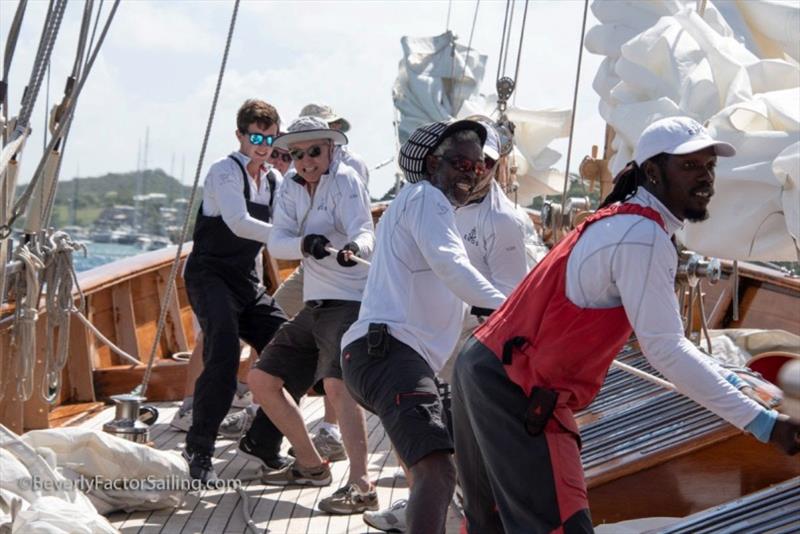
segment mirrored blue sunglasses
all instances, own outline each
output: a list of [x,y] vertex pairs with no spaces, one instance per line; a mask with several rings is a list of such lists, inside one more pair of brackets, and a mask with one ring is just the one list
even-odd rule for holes
[[270,135],[266,135],[259,133],[247,133],[248,138],[250,143],[257,146],[262,145],[272,146],[276,136]]

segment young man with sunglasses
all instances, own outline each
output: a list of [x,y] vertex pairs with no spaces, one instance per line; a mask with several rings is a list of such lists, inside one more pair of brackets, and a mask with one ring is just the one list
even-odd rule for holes
[[[256,400],[292,444],[296,461],[287,468],[262,475],[262,483],[273,485],[329,485],[332,479],[328,463],[321,458],[308,435],[293,388],[305,389],[321,381],[340,421],[342,435],[350,464],[349,478],[346,485],[318,503],[320,510],[331,513],[348,514],[378,509],[378,499],[367,473],[367,439],[364,415],[347,391],[341,379],[340,346],[342,333],[356,320],[367,276],[367,267],[352,260],[352,256],[369,257],[374,246],[374,233],[367,192],[355,171],[346,165],[334,163],[334,152],[348,140],[342,132],[329,129],[326,123],[315,117],[300,117],[291,124],[276,146],[288,149],[294,161],[295,173],[287,175],[278,195],[274,227],[267,247],[274,258],[301,259],[304,270],[303,297],[304,307],[281,328],[263,352],[248,380]],[[258,457],[260,424],[257,419],[240,444],[239,450],[251,457]]]
[[452,460],[453,444],[445,423],[435,375],[454,349],[462,323],[464,304],[493,310],[501,305],[505,296],[471,265],[455,223],[454,208],[465,205],[486,170],[482,149],[487,134],[483,125],[473,121],[459,121],[451,124],[435,123],[419,128],[402,147],[398,161],[409,182],[383,215],[378,228],[377,244],[358,320],[342,338],[342,367],[346,385],[360,404],[378,415],[400,458],[410,471],[412,480],[407,510],[408,531],[439,533],[444,531],[447,510],[455,485],[455,471]]
[[668,117],[647,126],[639,138],[632,163],[617,176],[615,188],[593,215],[558,243],[489,319],[478,328],[456,361],[453,382],[453,424],[468,533],[533,532],[589,533],[593,531],[579,448],[581,439],[572,413],[588,405],[600,389],[613,359],[634,331],[646,359],[682,393],[737,427],[794,454],[800,450],[800,425],[764,408],[737,389],[741,381],[717,366],[684,336],[684,328],[674,287],[678,257],[671,237],[686,221],[695,222],[708,218],[707,208],[714,191],[715,167],[718,156],[734,156],[733,146],[714,139],[701,124],[687,117]]
[[[184,275],[188,297],[204,335],[202,372],[196,381],[192,406],[192,422],[187,435],[184,456],[188,461],[192,478],[208,483],[215,481],[216,477],[211,460],[219,427],[230,407],[236,391],[241,339],[260,352],[287,317],[266,293],[257,273],[256,262],[261,249],[270,237],[273,199],[280,176],[265,165],[281,121],[273,105],[251,98],[238,109],[236,137],[239,142],[239,150],[213,163],[204,182],[203,201],[198,211],[193,238],[193,249],[187,260]],[[281,436],[274,428],[271,439],[280,444]]]

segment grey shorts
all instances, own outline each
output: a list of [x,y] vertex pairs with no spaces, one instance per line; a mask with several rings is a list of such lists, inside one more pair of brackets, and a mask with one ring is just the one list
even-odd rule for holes
[[354,399],[365,408],[379,416],[382,424],[398,454],[405,464],[410,467],[426,456],[437,451],[453,452],[453,443],[443,418],[443,408],[434,373],[426,361],[412,348],[389,335],[388,352],[380,358],[368,355],[366,337],[360,338],[344,348],[342,354],[342,368],[344,381]]
[[267,373],[280,378],[289,383],[293,383],[300,377],[313,377],[313,384],[325,378],[342,378],[342,371],[340,363],[340,346],[342,336],[358,317],[360,302],[339,300],[308,301],[299,313],[282,325],[270,342],[263,351],[256,367]]

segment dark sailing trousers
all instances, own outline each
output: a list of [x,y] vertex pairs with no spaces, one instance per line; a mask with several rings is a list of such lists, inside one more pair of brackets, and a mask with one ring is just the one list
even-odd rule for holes
[[[206,274],[186,280],[186,288],[191,306],[198,319],[204,336],[203,371],[196,381],[193,403],[192,425],[187,436],[187,449],[200,450],[212,454],[219,426],[231,407],[237,384],[237,374],[240,356],[240,338],[260,353],[286,318],[272,298],[264,293],[248,302],[233,292],[221,277],[211,274]],[[273,431],[271,440],[279,445],[283,436],[270,422]]]
[[543,534],[548,533],[573,534],[594,532],[588,508],[581,509],[567,517],[562,517],[561,510],[565,501],[577,492],[585,497],[585,488],[577,443],[573,434],[545,431],[533,436],[527,429],[525,417],[531,402],[519,386],[509,380],[501,362],[492,352],[474,338],[470,338],[456,360],[452,388],[453,393],[452,406],[457,470],[464,500],[468,534]]

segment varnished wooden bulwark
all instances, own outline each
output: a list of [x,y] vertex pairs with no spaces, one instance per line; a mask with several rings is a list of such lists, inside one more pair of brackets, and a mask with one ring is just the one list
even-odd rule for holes
[[[638,378],[627,376],[613,368],[592,406],[576,414],[583,440],[582,457],[593,521],[597,524],[654,516],[682,517],[743,496],[800,474],[800,461],[741,432],[707,410],[681,395],[658,388]],[[635,349],[629,348],[620,356],[620,360],[646,371],[658,375]]]

